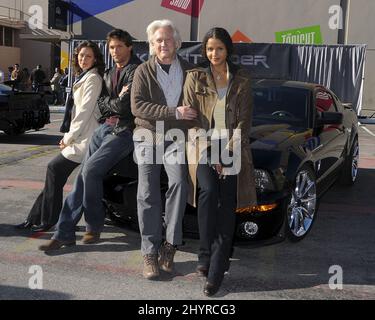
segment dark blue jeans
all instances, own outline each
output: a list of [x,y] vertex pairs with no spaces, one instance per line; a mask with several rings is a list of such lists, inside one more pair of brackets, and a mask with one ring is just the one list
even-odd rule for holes
[[103,230],[105,214],[102,201],[103,195],[103,179],[107,173],[117,162],[131,153],[134,148],[131,131],[126,130],[116,135],[112,134],[113,127],[103,123],[94,133],[90,143],[89,148],[75,181],[73,189],[66,198],[57,224],[57,228],[52,238],[61,241],[68,241],[75,240],[75,227],[81,218],[83,213],[86,221],[86,231],[99,233]]

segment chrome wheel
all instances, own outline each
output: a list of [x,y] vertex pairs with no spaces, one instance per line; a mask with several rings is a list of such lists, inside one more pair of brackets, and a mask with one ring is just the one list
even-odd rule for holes
[[356,142],[353,149],[352,160],[352,168],[351,172],[352,182],[355,182],[358,174],[359,155],[359,146],[357,142]]
[[349,186],[353,186],[356,181],[357,179],[358,181],[359,167],[359,152],[360,154],[359,147],[358,138],[356,137],[351,148],[349,153],[345,159],[345,160],[342,167],[342,171],[340,177],[340,182],[342,185]]
[[303,237],[310,229],[312,225],[316,211],[317,200],[316,195],[316,184],[312,173],[307,170],[302,170],[297,175],[295,183],[295,187],[292,193],[290,201],[287,208],[287,213],[289,230],[294,237],[299,238]]

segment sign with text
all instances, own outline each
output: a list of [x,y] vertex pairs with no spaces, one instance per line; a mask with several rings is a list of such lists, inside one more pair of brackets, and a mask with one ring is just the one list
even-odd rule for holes
[[199,17],[199,15],[204,3],[204,0],[162,0],[161,6],[176,11],[195,17]]
[[298,44],[317,45],[322,44],[323,42],[320,26],[319,25],[313,26],[297,29],[276,32],[276,43]]

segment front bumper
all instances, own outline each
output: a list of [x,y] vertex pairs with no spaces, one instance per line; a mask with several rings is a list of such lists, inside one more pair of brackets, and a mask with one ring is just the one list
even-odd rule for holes
[[258,199],[258,206],[265,205],[275,205],[276,207],[272,209],[263,211],[264,210],[254,210],[250,212],[242,213],[237,213],[236,234],[236,242],[263,241],[269,240],[274,238],[275,241],[284,239],[284,230],[283,226],[285,214],[284,215],[285,200],[288,195],[284,192],[271,192],[273,193],[263,194],[258,193],[257,197]]

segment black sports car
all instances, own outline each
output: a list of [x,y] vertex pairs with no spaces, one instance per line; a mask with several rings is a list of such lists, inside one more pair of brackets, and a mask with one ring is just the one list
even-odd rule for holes
[[[253,127],[251,133],[251,144],[256,175],[258,206],[237,210],[237,225],[236,238],[247,243],[251,240],[276,241],[288,238],[295,241],[303,239],[311,229],[317,215],[319,199],[338,178],[345,185],[353,185],[357,177],[359,156],[357,116],[350,106],[343,105],[334,93],[321,85],[298,82],[275,80],[259,80],[254,82],[253,90],[254,100]],[[137,168],[130,157],[120,163],[113,169],[105,182],[105,204],[112,219],[130,222],[137,224],[136,207],[136,182]],[[195,209],[188,207],[184,219],[184,234],[197,234],[198,229]]]
[[[27,130],[33,129],[38,130],[42,128],[50,122],[50,114],[48,104],[47,104],[43,93],[25,92],[14,90],[11,87],[4,84],[0,84],[0,130],[1,130],[10,135],[22,134]],[[7,82],[11,85],[12,81]]]

